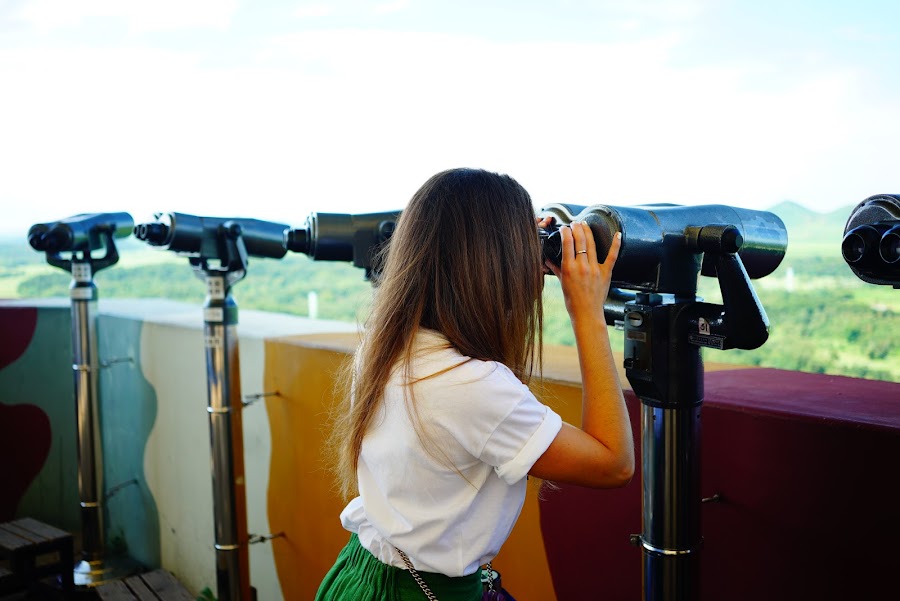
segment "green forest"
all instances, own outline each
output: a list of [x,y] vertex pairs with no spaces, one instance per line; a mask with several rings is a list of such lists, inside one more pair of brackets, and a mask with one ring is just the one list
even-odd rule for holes
[[[706,360],[900,382],[900,290],[868,284],[857,279],[840,256],[840,242],[851,207],[828,214],[815,213],[791,202],[768,209],[783,218],[789,233],[789,248],[780,267],[766,278],[754,281],[754,287],[770,319],[770,336],[765,345],[753,351],[704,349]],[[290,254],[280,260],[251,258],[246,279],[234,286],[234,297],[241,308],[308,316],[310,293],[316,294],[319,319],[361,322],[365,317],[372,291],[361,270],[344,263],[315,262],[302,255]],[[119,243],[120,263],[95,275],[101,299],[158,297],[202,305],[205,294],[204,284],[194,275],[187,259],[128,238]],[[70,274],[47,265],[43,255],[29,248],[24,233],[21,240],[0,241],[0,298],[66,297]],[[548,276],[545,291],[544,343],[570,345],[574,342],[557,280]],[[708,302],[722,302],[716,279],[701,277],[697,294]],[[622,332],[610,329],[614,351],[623,348]]]

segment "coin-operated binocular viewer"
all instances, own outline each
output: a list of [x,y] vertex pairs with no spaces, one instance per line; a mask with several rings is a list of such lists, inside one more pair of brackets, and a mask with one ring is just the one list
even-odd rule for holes
[[[58,221],[32,225],[27,234],[29,245],[36,250],[45,253],[48,264],[71,273],[72,279],[70,286],[74,383],[76,407],[77,447],[77,463],[82,533],[82,559],[74,568],[73,579],[76,586],[91,587],[131,572],[135,566],[123,558],[109,557],[106,552],[103,518],[103,469],[97,389],[99,363],[97,359],[96,315],[98,291],[93,279],[95,273],[115,264],[120,259],[114,239],[130,236],[133,225],[132,217],[127,212],[78,214]],[[95,251],[102,251],[102,256],[94,256]]]
[[302,227],[289,230],[286,234],[286,248],[291,251],[305,254],[314,260],[338,261],[351,262],[356,267],[364,269],[365,279],[377,284],[380,268],[377,255],[393,232],[401,211],[380,212],[382,213],[358,214],[311,213]]
[[891,285],[896,289],[900,288],[900,195],[875,195],[858,204],[851,213],[846,224],[841,248],[843,257],[855,275],[864,281],[872,284]]
[[134,229],[135,238],[187,257],[197,277],[206,283],[207,294],[203,308],[210,442],[214,511],[217,589],[217,598],[223,601],[248,601],[252,598],[247,545],[270,537],[250,537],[247,531],[246,513],[242,510],[246,504],[243,454],[234,450],[243,448],[242,415],[237,333],[238,309],[230,290],[246,275],[250,257],[281,259],[285,254],[285,235],[288,225],[252,219],[197,216],[180,213],[157,213],[155,222],[139,224]]
[[[559,264],[560,242],[558,227],[579,220],[589,224],[597,244],[599,261],[605,260],[614,232],[622,231],[622,244],[612,276],[612,289],[605,310],[607,323],[624,328],[624,363],[627,378],[642,405],[642,437],[643,520],[642,533],[632,538],[643,550],[643,588],[645,600],[678,600],[699,598],[698,555],[702,541],[700,526],[700,420],[704,389],[701,349],[755,349],[768,340],[768,318],[749,280],[764,277],[776,269],[786,252],[787,234],[783,222],[774,214],[719,205],[696,206],[654,205],[634,207],[555,205],[544,207],[539,215],[555,217],[552,231],[543,232],[545,256]],[[717,277],[724,304],[707,304],[696,297],[698,275]]]

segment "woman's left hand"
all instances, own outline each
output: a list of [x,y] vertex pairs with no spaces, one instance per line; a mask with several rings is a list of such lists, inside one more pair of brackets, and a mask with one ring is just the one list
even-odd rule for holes
[[[538,217],[535,218],[536,224],[538,228],[546,229],[553,225],[555,218],[551,215],[552,216]],[[548,266],[545,263],[542,256],[542,270],[544,274],[552,274],[552,272]]]

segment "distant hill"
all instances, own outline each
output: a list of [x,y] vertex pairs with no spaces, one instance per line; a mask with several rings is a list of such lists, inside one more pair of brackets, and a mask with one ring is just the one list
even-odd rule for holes
[[789,246],[798,243],[835,244],[839,245],[843,237],[844,228],[848,218],[855,204],[826,213],[821,213],[807,208],[793,201],[785,201],[767,209],[782,219],[788,231]]

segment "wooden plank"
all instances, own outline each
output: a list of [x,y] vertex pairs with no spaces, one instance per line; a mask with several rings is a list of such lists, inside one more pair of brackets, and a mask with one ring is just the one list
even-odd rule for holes
[[137,601],[138,599],[122,581],[113,581],[100,586],[95,589],[97,593],[102,601]]
[[124,582],[131,590],[137,599],[141,601],[159,601],[159,597],[155,594],[153,592],[142,579],[142,575],[137,575],[126,578]]
[[5,552],[10,553],[32,545],[32,542],[10,531],[6,528],[6,524],[0,524],[0,552]]
[[142,578],[148,585],[159,597],[162,601],[196,601],[179,582],[175,579],[173,575],[162,569],[160,569],[143,575]]
[[3,525],[3,529],[8,532],[27,540],[32,544],[36,544],[46,542],[47,539],[42,536],[21,527],[14,522],[9,522]]
[[32,518],[22,518],[11,523],[17,527],[33,533],[47,540],[54,540],[71,537],[70,533],[38,521]]

